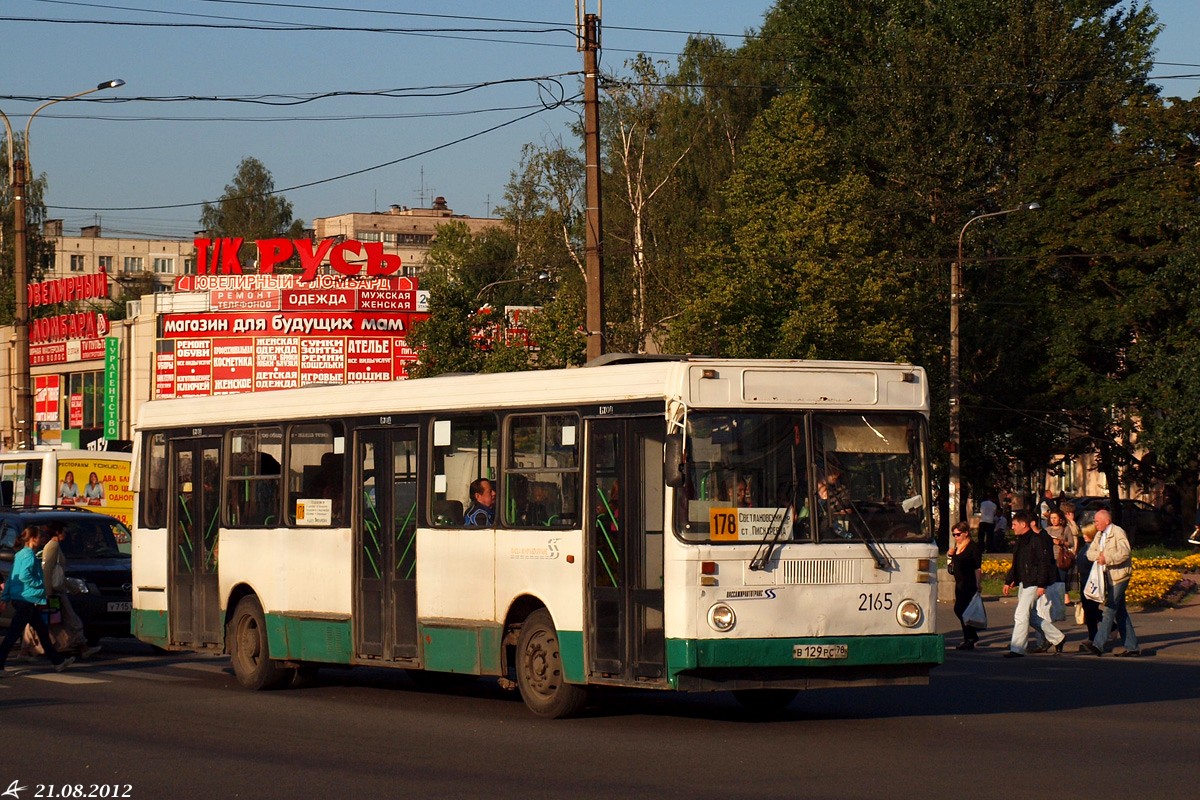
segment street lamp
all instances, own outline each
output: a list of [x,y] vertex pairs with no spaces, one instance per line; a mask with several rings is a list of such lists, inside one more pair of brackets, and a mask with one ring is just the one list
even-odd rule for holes
[[[505,279],[491,282],[482,287],[477,294],[475,300],[477,301],[482,298],[485,293],[496,286],[507,284],[526,282],[526,278],[515,278],[513,279]],[[534,276],[534,280],[541,282],[548,281],[551,277],[549,271],[545,270],[539,270]]]
[[962,520],[961,473],[960,453],[961,447],[961,423],[959,314],[962,289],[962,269],[964,261],[963,248],[965,232],[972,223],[982,219],[1001,216],[1023,211],[1040,209],[1040,203],[1029,202],[1010,209],[976,215],[967,220],[960,230],[957,257],[951,268],[949,397],[950,457],[948,511],[950,525]]
[[13,270],[14,298],[15,368],[13,372],[16,395],[13,449],[31,448],[33,443],[32,418],[32,391],[30,373],[27,243],[25,190],[26,176],[31,170],[30,126],[35,116],[45,108],[56,103],[81,97],[96,92],[125,85],[121,78],[100,83],[94,88],[44,102],[29,115],[24,133],[24,159],[16,158],[13,133],[8,117],[0,112],[6,130],[9,173],[13,194],[14,220],[14,266]]

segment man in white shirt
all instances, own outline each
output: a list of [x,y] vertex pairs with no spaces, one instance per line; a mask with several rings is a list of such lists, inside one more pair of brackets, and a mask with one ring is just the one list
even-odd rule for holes
[[989,497],[985,497],[980,506],[979,543],[981,553],[986,553],[993,542],[997,509],[997,504]]

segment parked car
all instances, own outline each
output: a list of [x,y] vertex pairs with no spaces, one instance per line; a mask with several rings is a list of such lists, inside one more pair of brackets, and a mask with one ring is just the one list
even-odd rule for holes
[[1073,499],[1076,509],[1076,521],[1081,527],[1093,522],[1096,511],[1102,508],[1110,508],[1115,522],[1121,526],[1135,543],[1168,540],[1179,532],[1179,521],[1144,501],[1129,499],[1120,500],[1120,517],[1108,497],[1086,496]]
[[[121,521],[109,515],[82,509],[40,507],[36,508],[0,508],[0,580],[6,580],[12,569],[17,535],[27,526],[61,523],[68,534],[61,547],[67,560],[66,578],[77,579],[82,592],[71,596],[72,606],[81,619],[88,642],[93,645],[102,637],[127,637],[131,635],[132,576],[130,554],[121,552],[118,542],[130,540],[130,532]],[[6,628],[12,612],[10,607],[0,619],[0,627]]]

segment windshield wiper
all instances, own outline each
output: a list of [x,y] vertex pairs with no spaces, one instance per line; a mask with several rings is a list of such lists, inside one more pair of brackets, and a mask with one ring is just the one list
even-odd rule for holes
[[[789,515],[787,507],[776,507],[773,512],[771,524],[772,530],[765,535],[749,565],[749,569],[753,571],[761,571],[766,569],[775,548],[782,537],[784,530],[787,525]],[[774,517],[782,511],[782,517],[776,525]]]
[[851,503],[851,508],[863,531],[863,542],[874,560],[876,569],[883,571],[888,571],[894,567],[894,562],[885,551],[882,543],[873,532],[872,527],[857,508]]

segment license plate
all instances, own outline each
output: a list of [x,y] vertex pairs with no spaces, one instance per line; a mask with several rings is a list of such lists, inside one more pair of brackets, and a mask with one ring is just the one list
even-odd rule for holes
[[122,602],[107,602],[107,611],[112,612],[126,612],[131,611],[131,601],[126,601]]
[[793,659],[844,659],[848,657],[848,645],[843,643],[838,645],[794,645]]

